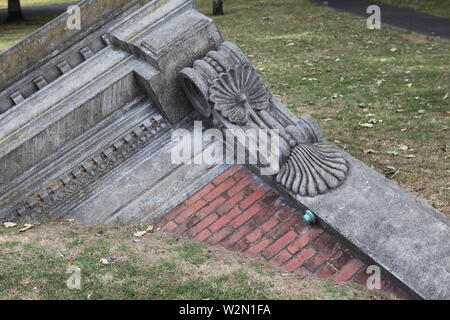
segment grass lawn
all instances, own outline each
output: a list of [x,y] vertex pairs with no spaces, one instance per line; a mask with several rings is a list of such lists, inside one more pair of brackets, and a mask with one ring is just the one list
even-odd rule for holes
[[448,0],[375,0],[378,2],[384,3],[396,6],[415,10],[421,12],[446,18],[450,18],[450,4]]
[[[0,299],[175,299],[366,299],[383,299],[394,298],[375,292],[371,292],[356,284],[340,284],[329,281],[290,274],[239,254],[225,250],[221,247],[206,247],[200,244],[188,242],[182,238],[157,231],[138,238],[132,235],[139,230],[145,230],[146,226],[122,227],[110,227],[86,226],[75,222],[62,221],[40,224],[25,232],[18,233],[20,226],[7,229],[0,225]],[[67,280],[73,273],[66,273],[70,266],[78,267],[81,271],[81,288],[77,290],[67,289]]]

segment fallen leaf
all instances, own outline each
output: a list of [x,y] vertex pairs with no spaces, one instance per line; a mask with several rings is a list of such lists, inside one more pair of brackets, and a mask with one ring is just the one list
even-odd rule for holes
[[399,149],[403,151],[405,151],[409,149],[407,145],[402,145],[404,144],[400,145],[399,144],[398,149]]
[[17,226],[17,224],[12,222],[4,222],[3,224],[5,228],[11,228]]
[[425,113],[425,110],[421,109],[417,111],[417,112],[421,114]]
[[135,232],[133,235],[136,237],[140,237],[144,236],[147,232],[148,231],[137,231],[139,232]]
[[154,225],[150,225],[146,230],[148,232],[153,232],[154,230]]
[[397,156],[398,154],[398,152],[394,151],[389,151],[386,153],[393,156]]
[[24,224],[24,228],[20,229],[19,232],[24,232],[32,228],[34,226],[31,224]]
[[394,47],[389,50],[392,52],[396,52],[398,49]]
[[374,125],[370,123],[364,123],[359,125],[362,127],[368,128],[372,128]]
[[103,263],[101,264],[106,265],[110,263],[108,260],[109,259],[103,258],[101,260],[100,258],[100,263]]
[[398,168],[392,166],[388,166],[384,172],[385,176],[390,179],[392,179],[397,173],[398,175],[399,169],[396,169]]
[[405,158],[415,158],[415,155],[411,154],[407,155],[404,155]]
[[449,93],[447,92],[444,96],[442,100],[446,100],[448,97]]
[[364,150],[362,151],[366,154],[374,154],[379,152],[372,149],[366,149],[368,150]]

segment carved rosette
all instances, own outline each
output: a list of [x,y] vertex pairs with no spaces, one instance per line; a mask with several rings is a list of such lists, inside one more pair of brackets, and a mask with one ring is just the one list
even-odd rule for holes
[[223,116],[233,123],[241,125],[246,124],[253,109],[258,111],[266,109],[269,101],[269,95],[256,72],[250,65],[239,65],[225,73],[221,73],[210,88],[210,100],[214,105],[214,109],[220,112]]
[[193,64],[193,68],[186,68],[181,71],[182,85],[186,94],[194,106],[204,118],[213,120],[214,124],[221,127],[227,127],[238,126],[244,129],[250,128],[275,129],[279,130],[281,159],[280,170],[274,177],[275,181],[294,194],[312,197],[336,188],[344,182],[349,170],[349,164],[338,149],[324,140],[320,127],[314,119],[307,115],[296,120],[271,94],[264,85],[249,61],[236,45],[225,41],[217,50],[209,52],[205,58],[198,60]]

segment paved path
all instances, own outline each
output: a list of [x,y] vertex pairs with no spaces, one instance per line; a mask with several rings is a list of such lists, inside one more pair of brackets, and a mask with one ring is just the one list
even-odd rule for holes
[[[66,11],[68,6],[77,3],[75,2],[73,3],[66,3],[47,5],[42,6],[26,7],[22,7],[22,11],[24,16],[26,17],[44,15],[54,14],[58,14],[62,13]],[[0,21],[4,22],[7,18],[8,13],[7,9],[0,9]]]
[[381,28],[383,24],[387,24],[412,31],[426,35],[437,36],[447,39],[450,39],[450,19],[443,18],[419,12],[413,10],[380,3],[375,1],[357,0],[312,0],[312,1],[326,5],[330,7],[348,12],[366,17],[370,16],[366,12],[369,5],[377,4],[381,10]]

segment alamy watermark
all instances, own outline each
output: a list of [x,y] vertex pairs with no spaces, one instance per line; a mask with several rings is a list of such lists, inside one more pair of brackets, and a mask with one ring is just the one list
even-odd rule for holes
[[73,266],[69,266],[66,272],[66,273],[70,275],[66,282],[67,288],[71,290],[80,290],[81,288],[81,270],[78,266],[72,265]]
[[381,271],[379,266],[377,265],[371,265],[367,267],[366,272],[366,273],[371,275],[367,278],[366,283],[367,289],[372,290],[380,290],[381,288]]
[[250,129],[246,130],[238,129],[227,129],[223,130],[215,129],[210,129],[203,131],[203,126],[201,121],[194,121],[194,129],[192,132],[185,129],[177,129],[172,132],[172,140],[175,144],[172,149],[171,154],[172,163],[177,165],[184,164],[205,164],[209,165],[222,164],[249,164],[258,165],[261,169],[261,175],[272,175],[278,173],[280,162],[280,143],[279,130],[267,129]]
[[81,30],[81,10],[79,6],[77,5],[72,5],[67,8],[67,13],[69,16],[66,23],[66,28],[69,30]]
[[366,12],[367,14],[371,14],[367,19],[367,28],[371,30],[377,29],[381,29],[381,10],[379,6],[377,5],[371,5],[367,8]]

